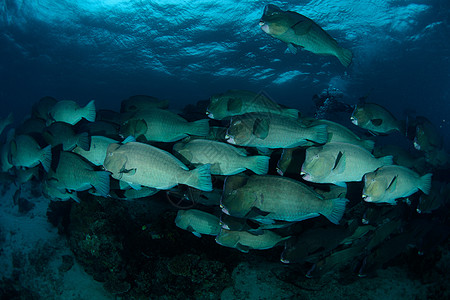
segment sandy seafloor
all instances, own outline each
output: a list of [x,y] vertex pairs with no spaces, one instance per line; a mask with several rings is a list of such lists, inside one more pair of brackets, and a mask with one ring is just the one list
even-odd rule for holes
[[[73,256],[65,237],[58,234],[58,230],[47,221],[46,213],[49,201],[45,197],[31,198],[29,186],[25,185],[22,189],[22,197],[28,197],[36,206],[25,214],[18,211],[18,207],[13,203],[13,195],[16,190],[15,186],[10,186],[0,201],[0,268],[3,282],[3,286],[9,282],[16,289],[29,290],[21,293],[21,297],[16,299],[121,299],[123,297],[110,295],[103,287],[101,283],[92,279],[74,259],[74,265],[68,270],[62,270],[63,261],[62,257],[66,255]],[[331,276],[319,285],[315,283],[307,286],[308,281],[295,285],[280,280],[273,271],[274,265],[253,265],[245,262],[238,265],[232,273],[233,285],[225,288],[221,294],[221,299],[385,299],[428,299],[426,286],[415,280],[409,278],[406,270],[399,267],[391,267],[379,270],[375,277],[362,278],[346,285],[339,283]],[[450,266],[448,257],[443,257],[437,267],[443,270]]]

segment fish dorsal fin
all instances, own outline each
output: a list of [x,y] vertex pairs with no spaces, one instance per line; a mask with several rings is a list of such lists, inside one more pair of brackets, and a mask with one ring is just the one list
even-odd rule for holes
[[393,177],[393,178],[386,189],[386,191],[390,191],[395,190],[397,181],[397,177],[398,177],[397,175]]
[[230,98],[227,103],[227,109],[228,111],[233,113],[237,113],[241,112],[243,104],[242,99],[238,98]]
[[265,139],[268,135],[269,131],[270,120],[266,119],[257,118],[254,123],[253,126],[253,134],[257,137],[261,139]]
[[382,119],[372,119],[370,120],[373,125],[376,126],[380,126],[382,123]]
[[298,21],[293,25],[291,27],[297,36],[298,35],[304,35],[310,32],[313,22],[309,19],[304,16],[299,15],[300,20]]
[[336,158],[334,166],[332,170],[339,174],[343,172],[345,168],[345,156],[340,150]]

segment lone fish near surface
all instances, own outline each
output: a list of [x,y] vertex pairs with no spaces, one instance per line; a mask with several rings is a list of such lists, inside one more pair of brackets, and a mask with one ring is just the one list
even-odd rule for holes
[[284,11],[272,4],[265,6],[263,15],[259,24],[264,32],[288,44],[288,49],[295,54],[298,47],[302,48],[313,53],[323,55],[331,55],[337,57],[342,64],[347,67],[351,64],[353,55],[351,51],[338,45],[337,41],[333,38],[324,30],[312,20],[296,12],[290,11]]

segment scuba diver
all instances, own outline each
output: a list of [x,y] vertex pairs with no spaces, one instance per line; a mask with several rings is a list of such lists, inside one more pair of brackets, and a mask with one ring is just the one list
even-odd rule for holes
[[339,90],[335,88],[328,88],[324,90],[318,95],[316,93],[312,98],[315,104],[316,108],[315,119],[324,119],[328,113],[345,112],[352,113],[354,106],[347,104],[342,101],[344,94]]

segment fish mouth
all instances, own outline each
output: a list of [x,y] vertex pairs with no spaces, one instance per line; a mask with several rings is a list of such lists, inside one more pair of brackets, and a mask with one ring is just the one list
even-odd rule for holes
[[214,119],[214,115],[208,111],[206,111],[206,114],[209,118]]
[[221,211],[226,214],[229,215],[230,215],[230,214],[227,208],[226,207],[222,207]]
[[259,26],[263,26],[265,23],[262,19],[259,21]]
[[358,120],[356,118],[352,117],[350,118],[351,122],[355,125],[358,125]]
[[362,197],[363,200],[367,202],[372,202],[372,198],[366,194],[363,194]]
[[312,179],[312,178],[311,174],[306,173],[302,171],[301,170],[300,175],[301,175],[303,180],[307,181],[311,181]]
[[225,139],[228,143],[232,144],[236,144],[236,140],[235,142],[234,137],[227,135],[225,135]]

